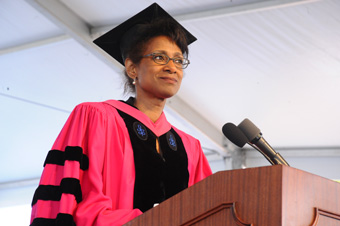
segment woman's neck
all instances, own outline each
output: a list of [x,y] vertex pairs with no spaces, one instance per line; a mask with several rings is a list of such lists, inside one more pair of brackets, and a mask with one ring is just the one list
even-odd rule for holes
[[162,113],[166,102],[166,99],[152,98],[138,98],[138,96],[136,96],[134,104],[135,108],[136,107],[145,114],[154,122],[155,122],[158,120]]

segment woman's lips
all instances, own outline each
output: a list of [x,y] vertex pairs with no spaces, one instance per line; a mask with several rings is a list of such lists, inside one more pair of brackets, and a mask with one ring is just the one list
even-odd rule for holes
[[159,78],[169,83],[177,83],[177,79],[176,79],[172,77],[161,77]]

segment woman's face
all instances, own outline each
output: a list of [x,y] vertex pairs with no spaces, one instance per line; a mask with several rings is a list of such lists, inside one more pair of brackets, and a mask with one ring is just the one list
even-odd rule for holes
[[[166,65],[162,65],[158,64],[153,61],[152,56],[149,57],[144,57],[136,67],[136,75],[137,77],[135,86],[136,90],[136,96],[141,97],[143,96],[160,98],[162,99],[171,97],[176,94],[180,87],[183,76],[183,69],[177,68],[171,59]],[[176,57],[183,57],[182,53],[179,47],[169,38],[165,36],[158,36],[150,40],[145,51],[143,55],[146,55],[152,53],[162,53],[167,55],[171,58]]]

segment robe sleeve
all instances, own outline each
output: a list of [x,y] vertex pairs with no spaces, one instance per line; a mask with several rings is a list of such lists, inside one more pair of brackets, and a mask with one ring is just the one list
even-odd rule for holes
[[206,157],[207,156],[205,156],[200,143],[199,140],[196,140],[195,144],[196,148],[195,147],[196,153],[194,154],[198,157],[192,159],[196,160],[196,165],[192,171],[193,177],[192,175],[191,183],[189,180],[189,185],[191,184],[191,185],[196,183],[211,175],[212,173],[210,166]]
[[[79,105],[74,109],[64,126],[47,157],[44,164],[44,168],[39,185],[35,193],[32,203],[31,226],[50,225],[61,225],[66,226],[71,225],[92,226],[121,225],[143,213],[137,209],[133,209],[133,203],[130,205],[122,205],[126,208],[119,208],[120,204],[114,203],[118,200],[112,200],[115,195],[109,194],[104,194],[103,175],[105,158],[105,154],[112,145],[111,137],[117,135],[111,131],[116,131],[114,117],[108,117],[107,113],[104,109],[103,104],[97,103],[89,103]],[[120,184],[120,178],[117,179],[110,193],[119,192]],[[113,150],[118,153],[114,156],[118,157],[124,154],[122,150]],[[118,164],[115,167],[118,173],[122,170],[122,164]],[[116,163],[122,162],[119,158],[112,162]]]

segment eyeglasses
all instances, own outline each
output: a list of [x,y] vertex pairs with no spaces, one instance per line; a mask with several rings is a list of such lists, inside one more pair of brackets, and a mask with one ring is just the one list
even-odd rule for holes
[[172,60],[177,68],[182,69],[186,69],[190,62],[188,59],[181,57],[177,57],[171,58],[165,54],[163,53],[152,53],[144,56],[142,57],[148,57],[152,56],[153,61],[158,64],[162,65],[166,65],[170,60]]

